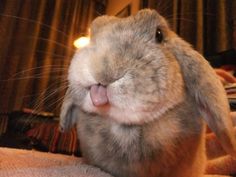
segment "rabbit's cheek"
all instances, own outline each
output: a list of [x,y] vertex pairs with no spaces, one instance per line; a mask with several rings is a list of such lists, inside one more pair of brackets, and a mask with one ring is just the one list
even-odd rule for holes
[[97,83],[93,75],[92,74],[92,70],[90,62],[91,62],[89,55],[85,55],[87,54],[82,52],[80,53],[76,53],[73,58],[70,65],[68,79],[71,85],[81,85],[81,86],[86,88],[92,85]]

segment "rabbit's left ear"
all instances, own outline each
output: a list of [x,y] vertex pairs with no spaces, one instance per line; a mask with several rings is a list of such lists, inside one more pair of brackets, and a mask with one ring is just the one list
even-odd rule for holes
[[196,102],[199,111],[201,115],[215,134],[221,143],[225,151],[230,154],[236,157],[236,143],[233,127],[232,121],[230,117],[230,111],[228,102],[225,91],[222,84],[218,78],[213,68],[209,64],[197,51],[193,50],[191,46],[180,38],[174,33],[170,33],[171,36],[166,44],[166,46],[173,54],[176,58],[180,66],[187,90]]
[[61,109],[60,116],[60,123],[59,121],[60,131],[64,132],[72,128],[74,124],[75,124],[78,117],[78,109],[76,105],[74,105],[73,101],[73,97],[72,97],[70,89],[69,88],[66,92]]

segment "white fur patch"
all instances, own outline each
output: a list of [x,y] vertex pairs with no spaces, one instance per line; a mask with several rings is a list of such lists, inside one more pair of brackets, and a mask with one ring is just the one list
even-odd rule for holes
[[96,81],[93,76],[92,73],[90,65],[90,52],[86,52],[80,51],[75,54],[72,60],[72,62],[69,69],[69,81],[74,84],[76,83],[80,83],[82,86],[87,87],[91,85],[96,83]]

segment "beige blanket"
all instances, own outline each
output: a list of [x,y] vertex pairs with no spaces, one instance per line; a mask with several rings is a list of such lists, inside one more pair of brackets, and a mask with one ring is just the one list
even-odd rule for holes
[[0,148],[0,177],[112,177],[104,172],[103,172],[98,168],[87,165],[83,163],[81,158],[70,156],[65,155],[55,154],[44,152],[40,152],[28,150],[23,150],[7,148]]
[[[102,171],[98,168],[84,164],[81,158],[66,155],[49,153],[45,152],[41,152],[29,150],[25,150],[6,148],[0,148],[0,177],[112,177],[112,176]],[[209,160],[207,169],[206,170],[206,174],[209,174],[209,177],[215,177],[219,175],[231,175],[236,173],[236,160],[232,159],[231,157],[226,155]]]

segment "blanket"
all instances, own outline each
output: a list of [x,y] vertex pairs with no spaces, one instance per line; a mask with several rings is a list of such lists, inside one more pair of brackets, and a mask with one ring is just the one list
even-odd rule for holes
[[102,171],[98,168],[91,166],[85,164],[82,159],[77,157],[65,155],[57,154],[28,150],[24,150],[8,148],[0,148],[0,177],[111,177],[110,175]]
[[[6,148],[0,147],[0,177],[113,177],[98,168],[88,165],[84,163],[82,158],[66,155],[35,151],[33,150],[23,150],[10,148]],[[221,156],[221,157],[210,160],[207,167],[206,172],[210,177],[216,177],[219,175],[227,175],[234,174],[236,170],[236,161],[229,156]]]

